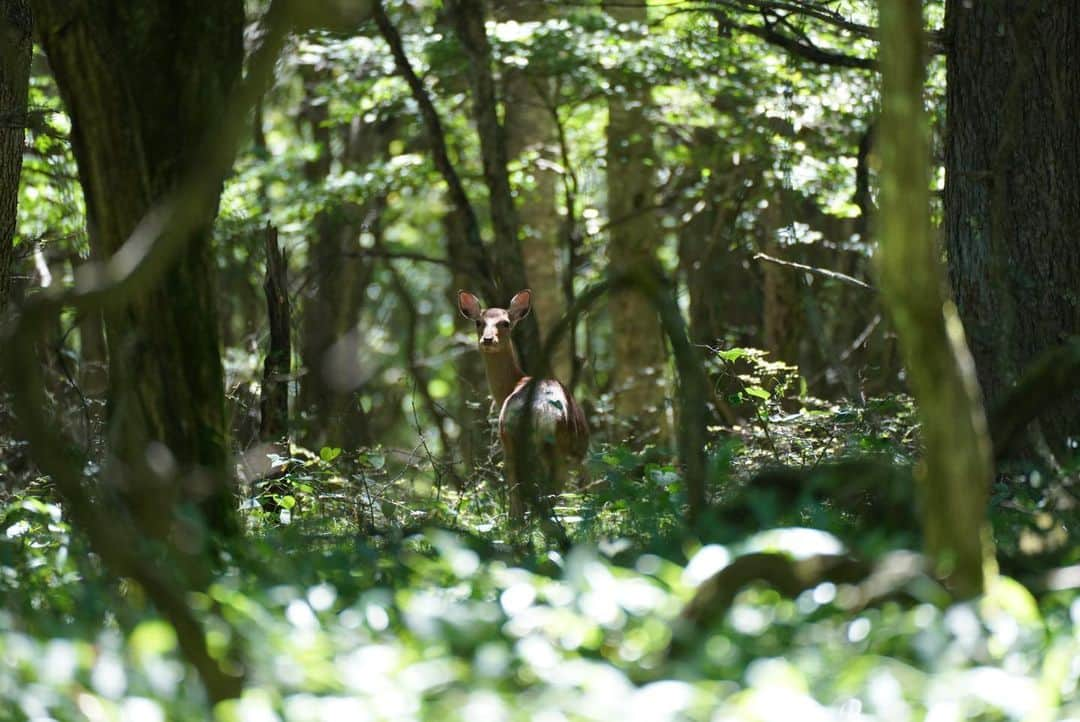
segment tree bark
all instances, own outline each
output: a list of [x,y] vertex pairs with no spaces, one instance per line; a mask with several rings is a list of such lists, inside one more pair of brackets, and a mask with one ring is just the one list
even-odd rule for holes
[[[800,360],[801,331],[805,324],[800,304],[799,277],[789,269],[773,264],[765,264],[763,268],[763,332],[765,346],[775,360],[798,365]],[[769,206],[761,212],[759,229],[761,247],[768,256],[776,257],[784,255],[777,236],[782,228],[782,215],[779,198],[777,194],[768,200]]]
[[[381,35],[389,47],[398,73],[402,76],[419,108],[419,113],[435,166],[446,184],[453,217],[448,220],[453,232],[448,237],[448,244],[455,243],[454,234],[459,234],[462,243],[452,258],[469,259],[473,272],[472,282],[479,286],[481,294],[490,301],[498,299],[500,295],[495,270],[481,236],[478,219],[459,175],[450,160],[442,121],[422,81],[413,68],[405,52],[401,36],[387,14],[380,1],[373,4],[373,17]],[[450,292],[456,296],[456,288]],[[471,283],[456,287],[463,288]]]
[[[542,343],[565,312],[566,304],[560,273],[572,273],[565,266],[560,242],[562,225],[557,206],[558,172],[557,130],[548,95],[551,79],[527,68],[504,67],[502,71],[505,97],[506,140],[509,157],[521,165],[523,181],[517,190],[518,215],[521,226],[521,249],[526,275],[533,294],[533,310],[536,314]],[[550,15],[543,4],[518,0],[502,0],[499,14],[519,22],[538,22]],[[568,340],[564,339],[553,351],[550,367],[555,377],[567,383],[571,381],[572,371]]]
[[[1037,356],[1080,331],[1080,137],[1080,33],[1080,5],[1072,0],[968,2],[949,0],[946,4],[946,35],[950,44],[947,60],[947,128],[945,202],[945,230],[951,283],[976,363],[980,384],[990,405],[996,404]],[[1054,448],[1063,449],[1066,437],[1080,435],[1080,393],[1072,391],[1068,401],[1041,415],[1039,424]]]
[[[473,116],[480,142],[484,177],[489,193],[494,239],[492,244],[497,298],[487,300],[490,305],[504,306],[515,293],[528,287],[525,262],[519,237],[519,220],[509,180],[506,134],[498,116],[498,99],[491,64],[491,51],[485,28],[487,13],[483,0],[447,0],[446,4],[455,32],[469,59]],[[523,366],[527,371],[536,363],[540,347],[537,317],[530,314],[516,326],[515,339]]]
[[[638,78],[627,78],[625,87],[614,88],[608,99],[609,123],[607,129],[607,179],[608,213],[611,225],[608,253],[611,270],[617,274],[656,266],[656,250],[660,243],[660,231],[653,208],[655,191],[653,172],[655,161],[647,110],[651,103],[651,88]],[[609,306],[612,323],[614,359],[613,384],[616,414],[637,430],[636,436],[666,441],[671,437],[665,401],[668,396],[665,351],[661,326],[657,313],[643,293],[629,292],[612,298]],[[607,12],[620,23],[646,23],[647,13],[645,5],[629,6],[616,3],[607,7]]]
[[703,169],[709,169],[709,178],[699,197],[707,203],[679,233],[679,260],[689,298],[689,324],[692,337],[696,343],[718,348],[729,336],[737,335],[736,344],[753,345],[762,315],[762,294],[757,269],[750,265],[750,253],[734,242],[733,226],[745,203],[744,173],[730,162],[730,150],[715,133],[698,131],[694,141],[713,148]]
[[31,20],[29,5],[23,0],[0,0],[0,313],[5,309],[10,297],[12,268],[14,261],[14,237],[17,221],[17,205],[24,143],[30,67],[32,53]]
[[[239,79],[243,53],[243,6],[239,0],[226,0],[207,6],[186,2],[119,4],[91,0],[74,6],[61,0],[41,0],[34,5],[40,36],[73,124],[72,140],[86,202],[91,242],[102,259],[114,255],[144,216],[174,190],[203,140],[220,125],[227,97]],[[108,477],[118,484],[144,531],[157,537],[171,534],[174,502],[197,503],[211,529],[227,534],[236,530],[233,496],[227,475],[223,385],[209,240],[215,208],[198,220],[179,257],[156,286],[142,291],[106,315],[111,374],[108,403],[110,463]]]
[[275,227],[268,225],[265,231],[266,270],[264,284],[270,331],[269,345],[264,363],[260,400],[260,439],[265,442],[279,442],[288,435],[288,386],[291,369],[291,317],[287,281],[287,264],[286,257],[278,242],[278,233]]
[[882,244],[877,255],[883,299],[895,322],[922,425],[924,459],[918,471],[925,545],[934,572],[945,578],[953,593],[962,598],[980,594],[995,562],[985,514],[992,471],[989,435],[972,363],[955,307],[946,300],[940,252],[929,231],[929,133],[923,110],[922,21],[920,0],[881,0],[881,61],[883,83],[879,146],[881,157],[881,204],[878,219]]

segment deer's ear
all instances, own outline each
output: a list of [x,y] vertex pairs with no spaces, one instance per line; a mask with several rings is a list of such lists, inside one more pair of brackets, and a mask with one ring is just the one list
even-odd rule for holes
[[529,314],[531,310],[531,290],[525,289],[516,294],[511,300],[508,310],[508,314],[512,323],[516,323]]
[[481,306],[478,298],[474,295],[463,290],[458,292],[458,306],[462,315],[471,320],[478,321],[481,317]]

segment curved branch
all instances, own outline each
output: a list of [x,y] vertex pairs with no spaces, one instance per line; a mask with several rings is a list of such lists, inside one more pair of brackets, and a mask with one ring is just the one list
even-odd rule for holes
[[769,27],[761,27],[737,23],[720,17],[719,22],[723,27],[747,33],[785,50],[792,54],[812,62],[833,67],[853,68],[867,70],[877,70],[877,63],[873,60],[856,56],[852,56],[823,49],[815,45],[811,45],[774,30]]
[[422,122],[431,147],[434,164],[447,185],[450,200],[460,221],[472,262],[484,295],[492,300],[497,297],[495,276],[492,265],[480,234],[478,219],[465,191],[462,181],[449,157],[444,129],[439,115],[422,81],[416,73],[405,51],[401,36],[386,13],[380,0],[373,5],[373,18],[381,35],[390,48],[398,72],[406,82],[419,108]]
[[143,218],[121,248],[106,263],[88,263],[79,268],[74,287],[60,288],[58,284],[26,301],[16,322],[4,329],[5,342],[16,352],[3,355],[4,371],[11,378],[16,412],[36,463],[56,484],[75,523],[86,533],[92,547],[114,574],[134,579],[176,631],[183,657],[195,670],[213,703],[238,696],[243,686],[243,674],[224,667],[209,652],[203,627],[186,601],[185,589],[170,575],[174,565],[163,565],[145,551],[138,534],[124,516],[98,502],[84,486],[84,460],[71,450],[76,448],[47,416],[40,367],[33,354],[35,330],[52,321],[66,305],[84,313],[118,306],[138,291],[157,282],[173,260],[183,251],[191,230],[206,214],[205,209],[218,201],[213,189],[219,188],[230,168],[247,123],[247,113],[273,80],[274,65],[296,16],[292,0],[274,0],[263,20],[264,33],[260,44],[250,58],[248,72],[228,101],[222,126],[208,136],[178,189]]
[[[713,13],[722,27],[752,34],[772,44],[813,62],[836,67],[851,67],[872,70],[878,69],[876,60],[849,55],[821,48],[813,44],[806,35],[793,26],[788,19],[795,17],[809,18],[842,32],[849,33],[858,38],[876,41],[880,36],[879,28],[849,20],[839,13],[817,5],[799,0],[711,0],[703,9]],[[927,46],[925,51],[938,56],[946,52],[943,31],[932,30],[925,33]],[[747,25],[728,20],[717,10],[717,6],[732,12],[744,15],[760,15],[765,22],[765,26]],[[777,25],[787,26],[799,35],[801,39],[774,30]]]
[[707,626],[710,621],[722,619],[727,613],[739,593],[746,587],[756,582],[763,582],[787,598],[793,598],[802,592],[824,582],[854,584],[866,577],[871,570],[870,564],[847,555],[822,554],[796,560],[782,553],[761,552],[747,554],[738,558],[701,584],[694,596],[680,614],[679,621],[696,628]]
[[[769,552],[750,553],[739,557],[701,584],[674,624],[672,641],[668,651],[670,656],[680,656],[691,649],[704,631],[725,617],[740,592],[754,583],[763,583],[790,600],[824,582],[847,586],[848,591],[837,603],[847,611],[853,612],[903,593],[912,581],[919,579],[927,580],[925,558],[912,552],[899,551],[887,555],[875,564],[844,554],[823,554],[795,560],[783,553]],[[929,583],[920,592],[920,597],[927,595],[936,596],[936,601],[947,601],[943,594],[933,594],[940,589]]]

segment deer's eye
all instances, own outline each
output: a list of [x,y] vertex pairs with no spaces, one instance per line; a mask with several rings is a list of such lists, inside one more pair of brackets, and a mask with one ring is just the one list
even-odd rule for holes
[[505,329],[505,328],[509,328],[510,324],[509,321],[504,320],[497,323],[498,327]]
[[477,329],[481,329],[483,326],[483,322],[481,321],[475,321]]

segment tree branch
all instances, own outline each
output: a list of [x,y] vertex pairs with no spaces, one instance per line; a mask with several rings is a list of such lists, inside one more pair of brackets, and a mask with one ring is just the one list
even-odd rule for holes
[[720,24],[727,28],[750,34],[806,60],[816,63],[833,67],[854,68],[868,70],[877,70],[877,62],[868,59],[825,50],[813,45],[809,45],[767,27],[760,27],[736,23],[725,19],[719,19]]
[[386,13],[381,1],[376,1],[373,7],[373,17],[379,32],[390,48],[398,72],[406,82],[418,106],[435,165],[447,186],[450,199],[463,230],[471,261],[479,281],[483,295],[491,299],[496,298],[496,283],[492,265],[480,234],[479,223],[460,178],[450,159],[447,147],[446,136],[440,117],[422,81],[413,68],[405,51],[401,36]]
[[872,292],[876,292],[875,288],[867,283],[849,275],[839,272],[785,260],[779,259],[761,252],[757,252],[753,257],[754,260],[769,262],[779,265],[809,272],[844,282],[864,289]]

